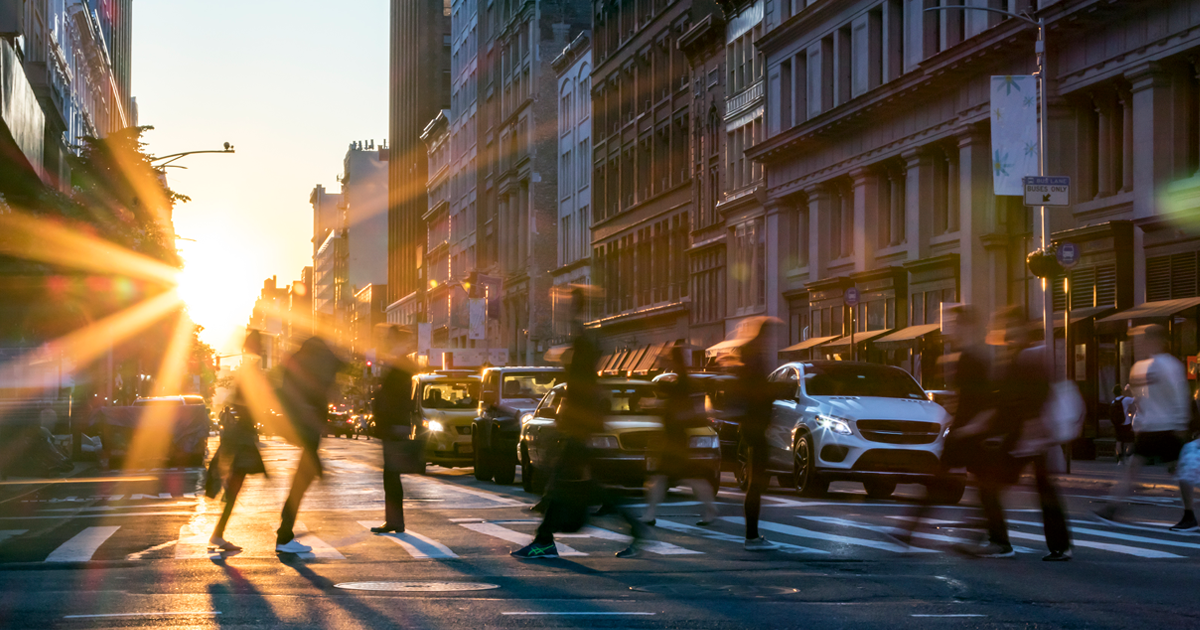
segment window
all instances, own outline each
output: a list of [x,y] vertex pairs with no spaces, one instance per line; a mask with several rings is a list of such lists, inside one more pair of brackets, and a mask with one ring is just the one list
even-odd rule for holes
[[761,218],[736,226],[733,231],[734,262],[730,272],[736,285],[735,298],[736,308],[741,312],[755,310],[765,305],[765,236]]

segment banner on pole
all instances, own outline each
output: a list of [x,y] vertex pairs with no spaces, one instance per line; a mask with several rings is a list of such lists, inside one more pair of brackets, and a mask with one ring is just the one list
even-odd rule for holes
[[1039,142],[1038,137],[1038,108],[1037,77],[1030,75],[991,76],[991,139],[994,191],[996,195],[1024,195],[1022,177],[1038,175]]
[[486,318],[487,302],[486,298],[471,298],[469,305],[469,326],[468,339],[477,340],[481,340],[486,339]]

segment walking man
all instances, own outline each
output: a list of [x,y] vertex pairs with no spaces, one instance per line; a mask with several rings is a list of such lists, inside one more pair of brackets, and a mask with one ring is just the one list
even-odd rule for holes
[[739,348],[740,363],[735,370],[736,381],[734,409],[738,415],[735,421],[740,425],[741,439],[746,448],[746,460],[748,482],[744,503],[745,537],[744,548],[749,551],[765,551],[778,549],[778,545],[769,541],[759,533],[758,524],[761,508],[761,498],[770,478],[766,471],[768,448],[766,436],[775,399],[775,392],[768,380],[769,370],[766,347],[771,325],[778,320],[766,317],[754,317],[744,321],[739,336],[743,342]]
[[379,534],[404,532],[403,493],[401,474],[405,467],[405,456],[410,455],[414,444],[412,438],[413,429],[412,420],[414,409],[412,382],[417,368],[406,356],[413,350],[412,335],[398,326],[388,328],[387,339],[390,355],[386,369],[373,402],[373,412],[377,433],[382,440],[384,461],[383,482],[385,497],[385,523],[370,530]]
[[[1149,325],[1134,330],[1132,335],[1138,355],[1142,357],[1130,370],[1130,385],[1135,401],[1133,421],[1134,445],[1125,472],[1114,493],[1117,498],[1094,513],[1102,520],[1111,521],[1119,520],[1124,501],[1128,498],[1140,467],[1156,461],[1169,464],[1176,461],[1185,442],[1191,418],[1191,406],[1185,366],[1168,352],[1169,339],[1165,328],[1159,325]],[[1187,532],[1200,530],[1194,512],[1193,487],[1182,480],[1179,485],[1184,507],[1183,518],[1170,531]]]

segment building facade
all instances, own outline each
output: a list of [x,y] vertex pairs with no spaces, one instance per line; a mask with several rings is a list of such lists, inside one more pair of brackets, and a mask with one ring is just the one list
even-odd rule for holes
[[590,269],[592,208],[591,203],[592,155],[591,142],[591,77],[592,69],[590,33],[579,34],[552,62],[558,81],[558,143],[557,180],[558,186],[557,261],[552,276],[553,344],[565,342],[571,332],[572,308],[569,301],[572,285],[590,286],[592,282]]
[[341,200],[347,244],[347,277],[351,291],[355,293],[369,285],[386,286],[388,245],[387,235],[388,219],[388,150],[386,146],[376,148],[374,141],[356,141],[350,145],[343,162],[343,173],[341,177]]
[[450,106],[450,0],[391,0],[389,109],[389,171],[387,283],[389,295],[388,322],[410,325],[424,319],[422,289],[425,281],[422,277],[425,235],[421,218],[426,212],[427,157],[421,135],[426,125],[439,111]]
[[447,348],[451,330],[451,307],[452,289],[450,285],[451,269],[450,246],[450,219],[449,212],[451,193],[450,189],[451,157],[448,110],[443,110],[426,127],[422,136],[427,148],[429,180],[427,186],[428,209],[423,218],[426,236],[424,269],[428,285],[424,290],[426,317],[431,328],[430,337],[432,347]]
[[310,194],[309,202],[313,209],[313,233],[312,242],[314,258],[330,233],[343,227],[344,223],[344,203],[342,194],[328,192],[323,185],[317,184]]

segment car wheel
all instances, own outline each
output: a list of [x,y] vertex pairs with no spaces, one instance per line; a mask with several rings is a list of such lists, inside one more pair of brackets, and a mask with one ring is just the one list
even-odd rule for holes
[[521,465],[522,481],[522,487],[525,492],[534,492],[534,468],[529,460],[528,453],[522,453]]
[[493,467],[494,479],[497,484],[505,485],[509,485],[515,482],[517,462],[510,453],[509,455],[494,455],[492,459]]
[[490,481],[493,476],[490,452],[489,450],[485,450],[478,445],[477,440],[473,439],[474,463],[474,476],[477,480],[484,481]]
[[873,499],[883,499],[888,498],[894,493],[897,483],[878,480],[871,480],[862,482],[868,496]]
[[824,495],[828,488],[828,481],[822,480],[815,471],[815,460],[812,449],[809,436],[803,434],[797,441],[794,450],[794,468],[793,479],[794,487],[801,496],[815,497]]
[[928,486],[927,491],[931,499],[934,503],[948,505],[954,505],[960,502],[965,492],[966,483],[962,481],[950,481],[948,482],[936,482],[932,483]]

